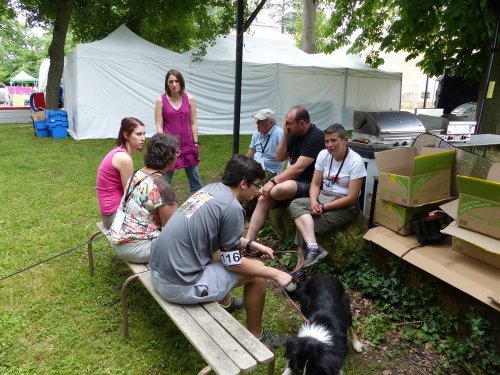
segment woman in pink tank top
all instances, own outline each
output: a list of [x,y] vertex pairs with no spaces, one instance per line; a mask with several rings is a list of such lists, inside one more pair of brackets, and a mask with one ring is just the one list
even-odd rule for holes
[[184,169],[189,183],[189,190],[193,192],[201,189],[201,181],[198,168],[199,162],[198,135],[198,129],[196,115],[196,107],[195,98],[191,95],[185,92],[185,83],[182,75],[178,70],[172,69],[167,72],[165,82],[165,93],[161,95],[156,99],[155,106],[155,122],[158,133],[166,133],[176,136],[180,142],[180,154],[176,162],[174,167],[165,174],[165,178],[167,182],[171,183],[175,169]]
[[108,229],[111,225],[123,194],[127,183],[133,172],[133,161],[131,156],[134,152],[142,150],[145,142],[145,125],[138,119],[131,117],[127,117],[122,120],[118,137],[116,141],[117,147],[110,151],[103,159],[98,169],[96,183],[96,190],[100,213],[104,224]]

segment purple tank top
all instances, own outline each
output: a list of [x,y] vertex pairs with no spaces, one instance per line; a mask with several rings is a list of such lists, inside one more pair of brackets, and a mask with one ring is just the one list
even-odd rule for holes
[[161,95],[163,104],[162,114],[163,116],[163,129],[164,133],[171,134],[177,136],[180,142],[180,149],[181,153],[178,157],[174,169],[178,169],[196,166],[199,162],[199,157],[198,150],[194,143],[190,121],[190,109],[188,97],[186,93],[183,93],[181,105],[178,110],[174,109],[168,100],[165,94]]

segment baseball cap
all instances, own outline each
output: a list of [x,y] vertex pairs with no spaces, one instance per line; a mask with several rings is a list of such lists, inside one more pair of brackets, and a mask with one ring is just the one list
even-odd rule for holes
[[258,120],[266,120],[268,119],[275,120],[275,113],[269,108],[265,108],[260,110],[255,114],[254,113],[253,117]]

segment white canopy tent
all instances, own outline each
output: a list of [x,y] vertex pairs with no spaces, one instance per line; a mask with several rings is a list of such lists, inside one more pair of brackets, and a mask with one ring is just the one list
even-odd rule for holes
[[[122,117],[130,116],[137,117],[145,123],[148,135],[155,133],[154,116],[154,103],[157,96],[164,91],[165,72],[174,67],[182,72],[186,81],[186,90],[196,97],[199,130],[201,134],[232,134],[233,128],[235,62],[235,36],[219,38],[214,46],[208,48],[206,55],[201,62],[191,62],[191,52],[183,55],[164,49],[142,39],[123,25],[101,41],[78,45],[66,59],[64,75],[65,89],[65,105],[70,119],[69,132],[76,139],[116,137]],[[363,65],[345,66],[338,64],[329,57],[306,54],[287,41],[244,36],[244,47],[240,133],[245,134],[255,131],[255,122],[251,115],[261,108],[270,107],[277,113],[279,125],[290,107],[297,104],[304,105],[309,111],[313,121],[322,129],[334,122],[342,122],[348,129],[352,127],[352,114],[354,109],[369,110],[398,110],[400,103],[401,73],[387,73]]]
[[[294,105],[304,105],[310,113],[312,121],[323,129],[335,122],[340,122],[348,129],[352,129],[353,110],[399,110],[402,74],[378,70],[368,66],[355,56],[335,55],[312,55],[305,53],[288,41],[244,36],[243,57],[241,116],[241,133],[249,133],[255,130],[255,122],[251,115],[261,108],[270,107],[277,113],[278,123],[281,124],[288,109]],[[224,38],[218,38],[214,46],[208,48],[207,53],[201,62],[191,64],[191,85],[201,89],[196,92],[199,110],[198,118],[202,127],[216,120],[209,128],[212,133],[226,134],[232,130],[233,114],[236,36],[229,36]],[[207,114],[201,110],[205,102],[212,110]]]
[[165,72],[171,67],[175,67],[184,72],[189,68],[189,58],[157,46],[141,38],[122,25],[104,39],[86,44],[80,44],[66,57],[64,70],[65,108],[68,112],[69,124],[68,130],[74,139],[102,138],[116,138],[123,117],[136,117],[145,123],[148,137],[156,132],[154,121],[154,103],[157,96],[164,91]]

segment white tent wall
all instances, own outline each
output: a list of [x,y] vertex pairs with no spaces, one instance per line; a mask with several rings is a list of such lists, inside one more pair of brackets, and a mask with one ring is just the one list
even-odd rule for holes
[[[121,120],[129,116],[136,117],[145,123],[148,137],[156,132],[154,121],[154,103],[159,94],[164,92],[165,73],[172,68],[180,69],[186,81],[186,90],[195,96],[197,105],[197,117],[200,134],[232,134],[234,117],[235,37],[219,38],[214,46],[207,49],[207,53],[201,62],[191,62],[191,52],[181,55],[150,43],[139,37],[123,25],[101,41],[78,45],[65,61],[64,79],[65,91],[65,106],[69,116],[69,132],[75,139],[104,138],[116,138]],[[358,61],[352,63],[355,69],[348,69],[324,57],[320,58],[306,54],[289,42],[245,36],[242,76],[240,134],[251,134],[256,128],[252,115],[261,108],[270,107],[276,112],[278,124],[283,125],[285,113],[294,105],[304,105],[309,111],[313,122],[323,129],[334,122],[342,122],[348,130],[352,128],[352,114],[355,109],[374,110],[399,109],[401,85],[401,74],[383,72],[372,68],[360,69],[364,65]],[[349,59],[343,59],[341,64],[346,65]]]
[[[200,134],[232,134],[234,118],[234,94],[235,62],[223,62],[205,61],[201,63],[192,63],[189,70],[190,76],[185,89],[196,97],[198,126]],[[241,116],[240,133],[245,134],[255,131],[255,121],[252,116],[258,109],[266,107],[276,108],[277,99],[272,96],[275,91],[276,81],[275,64],[256,65],[252,64],[245,64],[242,74]]]
[[[101,41],[78,45],[66,59],[64,72],[65,94],[65,105],[69,118],[69,132],[74,139],[109,138],[116,138],[123,117],[136,117],[145,123],[147,136],[152,136],[156,131],[154,120],[154,101],[164,89],[165,73],[172,66],[184,71],[188,71],[189,61],[187,57],[159,47],[140,38],[125,27],[123,25]],[[185,76],[189,81],[189,72]]]
[[[343,111],[344,84],[345,76],[341,70],[332,70],[321,68],[288,66],[280,65],[278,77],[278,91],[280,112],[284,114],[294,105],[302,105],[307,109],[311,117],[311,122],[316,124],[319,128],[324,129],[333,122],[341,122]],[[284,115],[280,121],[284,124]]]

